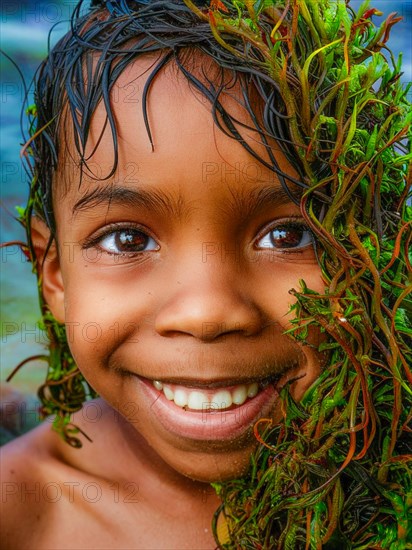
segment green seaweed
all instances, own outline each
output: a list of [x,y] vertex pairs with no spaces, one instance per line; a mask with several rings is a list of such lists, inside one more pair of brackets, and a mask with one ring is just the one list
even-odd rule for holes
[[[284,419],[275,425],[271,419],[261,420],[255,428],[260,444],[252,461],[252,469],[247,477],[214,485],[224,504],[217,514],[224,513],[231,541],[218,543],[221,549],[339,549],[386,548],[393,550],[412,548],[412,494],[410,426],[412,398],[411,300],[412,284],[411,255],[411,209],[407,202],[411,186],[411,106],[407,99],[409,88],[400,84],[401,62],[396,62],[387,47],[391,27],[401,19],[392,13],[377,29],[370,17],[382,14],[364,2],[356,14],[344,0],[215,1],[201,11],[189,0],[184,2],[212,25],[218,42],[271,78],[283,103],[292,141],[302,161],[307,188],[301,202],[302,213],[317,238],[325,291],[322,295],[307,288],[302,280],[300,289],[291,290],[295,298],[293,328],[287,332],[304,344],[311,326],[328,335],[320,349],[329,353],[328,366],[299,404],[293,402],[286,387],[282,392]],[[316,200],[319,191],[331,198],[322,216]],[[319,178],[319,165],[328,167]]]

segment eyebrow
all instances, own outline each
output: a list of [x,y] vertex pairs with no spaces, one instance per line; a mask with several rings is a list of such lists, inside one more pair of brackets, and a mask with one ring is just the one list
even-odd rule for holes
[[256,188],[250,191],[246,191],[238,193],[231,191],[232,197],[232,202],[229,206],[233,213],[234,213],[245,218],[251,217],[257,212],[269,206],[276,206],[278,207],[287,204],[294,204],[292,197],[296,200],[297,205],[299,202],[299,196],[290,190],[286,190],[283,186],[276,186],[272,184],[261,188]]
[[[109,184],[103,187],[99,187],[87,193],[73,206],[72,213],[73,218],[81,211],[87,211],[97,206],[107,206],[116,205],[129,206],[134,208],[143,207],[180,219],[188,215],[193,207],[189,207],[181,195],[174,196],[162,190],[151,189],[150,191],[142,189],[125,187]],[[279,206],[293,203],[290,194],[281,186],[276,186],[272,184],[264,187],[238,193],[233,190],[230,191],[232,199],[228,205],[222,205],[222,211],[229,211],[245,218],[252,216],[257,211],[269,206]],[[299,196],[292,194],[297,200]]]
[[99,187],[90,192],[85,194],[73,207],[72,212],[73,217],[82,211],[89,210],[97,206],[106,205],[109,207],[113,204],[116,205],[129,206],[134,208],[143,207],[153,210],[161,211],[168,215],[171,215],[179,219],[183,217],[186,212],[184,200],[181,195],[174,197],[163,191],[153,190],[147,191],[142,189],[125,187],[109,184],[104,187]]

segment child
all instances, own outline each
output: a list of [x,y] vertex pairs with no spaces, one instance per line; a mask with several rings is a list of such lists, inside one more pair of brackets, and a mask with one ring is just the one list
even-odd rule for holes
[[[3,457],[3,548],[213,549],[217,542],[229,548],[384,548],[395,540],[406,542],[407,511],[404,502],[406,411],[408,362],[406,315],[407,230],[405,205],[407,157],[395,147],[402,147],[408,125],[405,95],[379,53],[363,66],[360,61],[386,40],[392,20],[379,36],[373,34],[369,11],[353,16],[344,3],[306,2],[248,4],[213,1],[209,7],[180,1],[120,1],[95,2],[89,11],[80,2],[74,14],[71,32],[53,49],[37,75],[35,121],[25,151],[34,157],[32,191],[25,217],[31,254],[39,274],[44,318],[51,342],[49,376],[40,391],[45,413],[56,413],[54,424],[62,438],[46,423],[5,447]],[[396,515],[380,510],[396,500]],[[374,92],[372,86],[380,77],[382,86]],[[223,501],[223,514],[213,517]]]

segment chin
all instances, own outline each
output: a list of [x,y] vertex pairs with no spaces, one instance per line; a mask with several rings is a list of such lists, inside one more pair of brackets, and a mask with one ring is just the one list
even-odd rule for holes
[[183,464],[175,464],[171,465],[174,469],[192,480],[207,483],[222,482],[242,477],[246,475],[250,467],[250,458],[255,446],[247,450],[243,449],[237,453],[230,453],[230,455],[222,454],[211,454],[207,456],[194,456],[192,460]]

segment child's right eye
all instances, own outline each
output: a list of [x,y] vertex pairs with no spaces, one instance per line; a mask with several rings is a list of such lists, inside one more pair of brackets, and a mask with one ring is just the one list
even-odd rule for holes
[[88,248],[92,246],[96,246],[109,254],[117,255],[126,254],[130,255],[153,250],[158,250],[159,246],[154,239],[139,229],[130,227],[125,227],[107,231],[101,236],[93,238],[91,242],[86,243],[84,247]]

